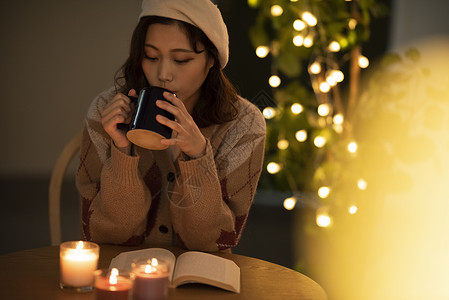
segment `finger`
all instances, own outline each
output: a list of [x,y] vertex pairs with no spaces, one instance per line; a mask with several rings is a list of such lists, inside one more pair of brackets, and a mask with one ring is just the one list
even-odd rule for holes
[[185,115],[180,108],[175,106],[171,104],[166,101],[161,100],[157,100],[156,103],[157,106],[162,109],[174,115],[177,120],[180,121],[185,119]]
[[131,89],[128,93],[128,96],[134,97],[138,97],[137,93],[135,89]]
[[131,103],[130,99],[126,96],[122,94],[121,95],[117,95],[106,107],[102,113],[102,115],[105,115],[110,113],[118,108],[120,108],[124,111],[128,113],[131,111],[130,103]]
[[161,115],[156,115],[156,120],[160,123],[170,128],[178,133],[179,133],[183,131],[183,128],[180,123],[169,119]]
[[174,94],[168,92],[164,92],[163,95],[164,98],[170,102],[175,106],[178,107],[185,112],[187,112],[187,110],[183,102]]

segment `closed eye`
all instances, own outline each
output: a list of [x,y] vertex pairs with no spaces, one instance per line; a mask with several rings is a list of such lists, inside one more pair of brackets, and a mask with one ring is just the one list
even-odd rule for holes
[[187,63],[193,59],[186,59],[184,60],[175,60],[175,62],[179,64],[183,64]]
[[151,61],[157,61],[157,58],[148,56],[146,55],[144,55],[144,59],[147,59]]

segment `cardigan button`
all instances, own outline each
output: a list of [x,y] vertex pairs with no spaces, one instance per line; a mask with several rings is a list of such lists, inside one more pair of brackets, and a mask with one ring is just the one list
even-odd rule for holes
[[161,225],[160,227],[159,225],[159,231],[164,234],[168,233],[168,229],[165,225]]
[[169,172],[167,175],[167,179],[169,182],[173,182],[175,179],[175,174],[173,172]]

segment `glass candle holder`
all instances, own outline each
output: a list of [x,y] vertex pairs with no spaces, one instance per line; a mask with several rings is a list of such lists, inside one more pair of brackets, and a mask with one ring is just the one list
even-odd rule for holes
[[120,271],[115,268],[111,269],[100,269],[95,271],[95,300],[130,300],[132,296],[132,292],[134,275],[129,272]]
[[73,290],[81,292],[93,290],[94,280],[94,272],[97,268],[99,256],[99,246],[96,244],[91,242],[77,241],[68,241],[70,242],[65,242],[60,245],[60,285],[61,289]]
[[132,261],[132,272],[134,275],[133,300],[161,300],[166,298],[168,289],[169,279],[169,267],[167,262],[153,258],[148,259],[137,259]]

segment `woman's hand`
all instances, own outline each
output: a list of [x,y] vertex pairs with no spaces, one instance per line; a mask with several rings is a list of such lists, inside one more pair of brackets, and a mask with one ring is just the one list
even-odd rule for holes
[[[119,148],[127,148],[132,144],[127,138],[125,132],[117,128],[117,124],[124,123],[130,123],[133,115],[134,108],[131,102],[130,98],[119,92],[106,107],[101,114],[103,128],[113,141],[115,145]],[[128,96],[138,97],[136,91],[133,89],[129,91]]]
[[171,104],[165,101],[159,100],[156,101],[156,105],[160,108],[165,110],[171,113],[175,116],[175,120],[173,121],[161,115],[156,115],[156,120],[160,123],[170,128],[177,133],[172,138],[168,139],[164,139],[160,142],[165,145],[175,145],[179,146],[180,150],[190,157],[198,157],[204,152],[206,145],[206,140],[191,116],[188,112],[183,102],[173,94],[164,91],[163,97],[168,100]]

